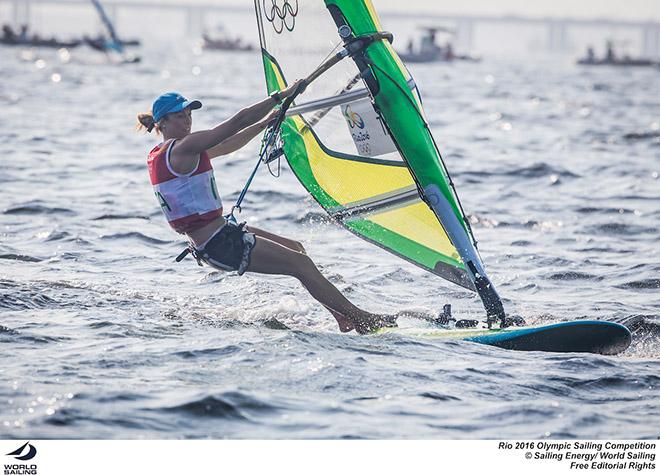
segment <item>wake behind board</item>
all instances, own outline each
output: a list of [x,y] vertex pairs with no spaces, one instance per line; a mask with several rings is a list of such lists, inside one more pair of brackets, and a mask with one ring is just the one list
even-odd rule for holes
[[625,351],[631,343],[631,332],[624,326],[615,322],[580,320],[532,327],[518,327],[503,329],[480,329],[458,330],[434,328],[382,328],[378,333],[393,333],[422,338],[455,339],[474,342],[512,350],[525,351],[566,352],[581,352],[612,355]]

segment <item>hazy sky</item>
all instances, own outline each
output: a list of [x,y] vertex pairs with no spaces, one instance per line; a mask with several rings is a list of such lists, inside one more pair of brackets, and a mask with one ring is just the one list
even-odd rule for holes
[[423,11],[437,11],[492,14],[513,14],[541,16],[574,16],[622,18],[653,19],[660,20],[660,0],[458,0],[454,1],[440,0],[374,0],[374,3],[382,8],[397,10],[412,9]]
[[[644,20],[660,21],[660,0],[450,0],[372,0],[378,11],[383,12],[398,11],[412,13],[426,12],[501,15],[547,16],[560,17],[577,17]],[[131,3],[135,1],[159,4],[167,3],[190,4],[194,3],[239,6],[243,6],[248,10],[252,8],[253,0],[115,0],[120,2]],[[0,7],[7,8],[12,2],[8,0],[0,0]],[[298,0],[302,2],[311,0]],[[285,0],[275,0],[281,2]],[[269,2],[274,0],[265,0]]]
[[[651,20],[660,21],[660,0],[451,0],[372,0],[379,11],[390,10],[416,12],[489,14],[503,15],[508,14],[543,16],[559,16],[604,17],[622,19]],[[145,0],[157,3],[167,3],[171,1],[175,3],[208,3],[252,6],[252,0]]]

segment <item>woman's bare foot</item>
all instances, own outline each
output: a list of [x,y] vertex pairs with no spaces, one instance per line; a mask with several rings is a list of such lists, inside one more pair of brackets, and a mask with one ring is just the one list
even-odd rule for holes
[[372,333],[384,327],[397,327],[396,318],[397,320],[397,315],[375,315],[368,317],[363,317],[353,320],[352,324],[358,333],[363,334]]
[[325,308],[334,316],[339,326],[340,331],[343,333],[349,332],[355,329],[357,333],[362,334],[372,333],[383,327],[397,327],[396,320],[399,315],[373,315],[365,317],[356,317],[350,318],[338,312],[331,309],[326,306]]

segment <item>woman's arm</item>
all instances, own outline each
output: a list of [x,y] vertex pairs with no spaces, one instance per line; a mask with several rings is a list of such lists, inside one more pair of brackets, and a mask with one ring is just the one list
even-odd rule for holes
[[[251,126],[261,119],[277,105],[276,101],[270,97],[241,110],[229,119],[220,124],[213,129],[192,133],[177,142],[175,147],[178,157],[185,156],[191,157],[195,163],[198,155],[202,152],[208,150],[233,136],[242,130]],[[299,80],[291,86],[280,92],[280,97],[285,98],[292,94],[297,88]]]
[[242,130],[236,134],[211,148],[207,152],[210,158],[214,158],[222,155],[226,155],[238,150],[244,146],[256,136],[267,128],[268,124],[275,118],[279,111],[276,110],[269,114],[266,118],[259,122]]
[[180,157],[192,157],[196,162],[196,158],[203,151],[208,150],[235,135],[242,130],[251,126],[264,117],[277,103],[270,97],[248,107],[243,109],[227,120],[212,129],[192,133],[177,142],[176,147],[176,154]]

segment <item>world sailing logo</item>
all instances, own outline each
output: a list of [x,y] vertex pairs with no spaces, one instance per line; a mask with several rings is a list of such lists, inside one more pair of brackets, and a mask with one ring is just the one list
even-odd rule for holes
[[350,108],[350,106],[346,106],[344,113],[346,119],[350,127],[353,128],[357,126],[359,129],[363,129],[366,126],[361,116]]
[[288,0],[271,0],[270,14],[268,13],[267,0],[263,0],[264,14],[267,20],[272,24],[275,31],[278,34],[282,33],[285,27],[290,32],[292,32],[295,26],[295,20],[299,9],[298,0],[295,0],[295,9]]
[[[38,473],[36,464],[9,464],[5,463],[3,475],[37,475]],[[5,455],[11,456],[20,461],[27,461],[32,459],[37,455],[37,450],[33,445],[28,442],[26,443],[14,451]]]
[[[37,453],[37,449],[32,445],[28,442],[27,442],[19,448],[12,452],[5,455],[10,456],[14,456],[14,458],[18,460],[25,461],[30,460],[35,457]],[[26,447],[28,447],[28,451],[23,455],[21,455]]]

